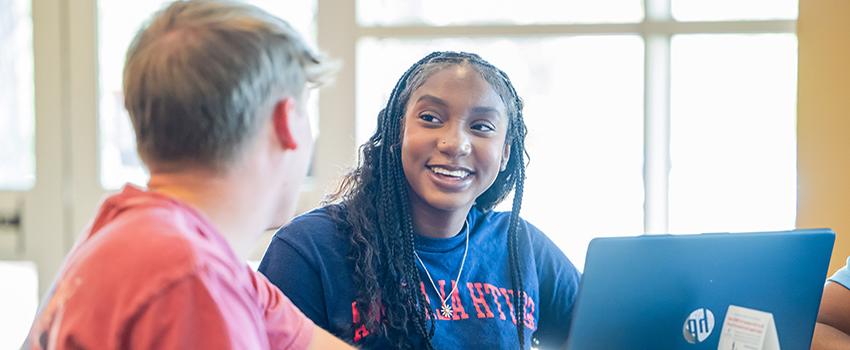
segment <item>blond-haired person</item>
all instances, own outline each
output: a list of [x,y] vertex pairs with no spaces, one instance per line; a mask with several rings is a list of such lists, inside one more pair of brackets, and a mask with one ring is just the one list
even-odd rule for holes
[[152,175],[146,189],[127,185],[121,192],[105,200],[91,226],[66,259],[52,291],[34,323],[26,347],[38,349],[60,348],[255,349],[346,348],[345,344],[314,325],[281,292],[244,262],[260,233],[293,214],[295,201],[312,151],[312,138],[305,103],[309,88],[326,80],[333,70],[326,60],[307,47],[301,37],[285,22],[253,6],[230,1],[187,1],[173,3],[156,14],[137,34],[128,51],[124,73],[125,104],[135,129],[138,152]]

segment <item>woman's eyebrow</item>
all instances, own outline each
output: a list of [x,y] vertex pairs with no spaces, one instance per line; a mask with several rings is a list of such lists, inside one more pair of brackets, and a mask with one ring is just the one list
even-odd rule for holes
[[432,95],[426,94],[419,97],[416,102],[418,103],[424,100],[445,107],[449,106],[448,105],[448,103],[444,100]]
[[492,113],[499,114],[500,111],[496,108],[485,106],[476,106],[478,107],[473,107],[472,110],[473,114],[487,114]]
[[[442,107],[448,107],[448,102],[438,97],[428,94],[426,94],[419,97],[415,102],[418,103],[423,101],[432,103],[438,105]],[[471,109],[472,114],[487,114],[491,113],[500,114],[500,109],[488,106],[476,106]]]

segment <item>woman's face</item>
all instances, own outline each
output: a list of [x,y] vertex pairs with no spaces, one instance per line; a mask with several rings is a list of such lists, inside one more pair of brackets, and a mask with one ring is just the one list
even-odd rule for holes
[[507,162],[510,148],[505,142],[508,123],[504,104],[496,92],[473,67],[466,65],[453,65],[437,71],[412,93],[407,105],[404,117],[401,154],[404,173],[411,190],[411,201],[414,208],[467,212],[474,203],[475,199],[490,187]]

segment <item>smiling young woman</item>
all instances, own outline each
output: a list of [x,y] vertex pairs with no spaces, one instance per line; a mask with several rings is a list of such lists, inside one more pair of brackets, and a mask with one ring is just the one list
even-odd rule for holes
[[[331,195],[328,205],[299,217],[276,233],[259,268],[314,322],[342,338],[367,348],[528,348],[532,345],[561,346],[566,338],[580,275],[566,257],[542,232],[519,217],[525,173],[526,156],[524,146],[526,130],[522,114],[522,104],[506,74],[474,54],[436,51],[417,62],[400,78],[378,120],[378,130],[361,148],[361,158],[357,167],[345,177],[338,192]],[[492,209],[514,191],[512,212],[496,212]]]

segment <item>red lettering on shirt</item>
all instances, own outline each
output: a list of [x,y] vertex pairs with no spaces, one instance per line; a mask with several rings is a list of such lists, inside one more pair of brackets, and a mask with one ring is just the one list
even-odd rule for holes
[[353,324],[355,325],[354,342],[359,342],[362,338],[366,337],[369,333],[364,324],[362,324],[358,327],[355,326],[361,323],[359,312],[356,306],[356,301],[352,303],[352,314]]
[[500,288],[501,293],[504,297],[509,308],[510,313],[512,320],[512,321],[515,325],[517,322],[515,314],[515,309],[513,304],[510,298],[514,295],[514,291],[510,289]]
[[535,308],[535,304],[533,298],[529,297],[527,293],[523,292],[525,300],[525,325],[528,328],[532,330],[536,329],[534,315]]
[[[469,315],[466,313],[459,296],[460,291],[456,290],[451,297],[451,305],[453,312],[452,320],[468,319]],[[453,290],[457,288],[456,281],[452,281]]]
[[498,299],[501,294],[498,287],[492,285],[488,283],[484,283],[485,292],[492,295],[492,300],[496,303],[498,312],[499,312],[499,316],[501,320],[506,320],[506,318],[502,308],[501,304]]
[[477,282],[473,284],[472,282],[467,282],[466,284],[470,294],[469,294],[477,313],[476,315],[478,319],[485,318],[492,318],[495,316],[491,311],[482,291],[482,284]]
[[[536,321],[534,315],[536,308],[534,299],[523,291],[518,292],[512,289],[498,287],[488,283],[474,282],[467,282],[466,286],[473,304],[478,319],[494,319],[495,315],[490,305],[491,300],[496,305],[500,320],[508,320],[506,313],[510,313],[513,324],[517,324],[515,300],[521,296],[524,300],[524,326],[533,331],[536,327]],[[420,282],[420,289],[428,306],[424,308],[427,319],[432,311],[437,320],[448,321],[456,321],[469,319],[470,315],[466,311],[458,289],[450,296],[452,312],[451,317],[444,317],[441,312],[442,304],[438,299],[435,309],[431,310],[432,305],[424,282]],[[356,302],[352,302],[352,318],[355,330],[354,337],[355,344],[371,333],[361,323],[361,316],[356,307]],[[437,280],[439,298],[443,298],[446,294],[447,284],[445,280]],[[451,281],[452,289],[457,288],[457,281]],[[486,295],[492,296],[489,301]],[[502,307],[503,302],[508,308]]]

